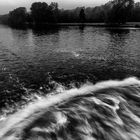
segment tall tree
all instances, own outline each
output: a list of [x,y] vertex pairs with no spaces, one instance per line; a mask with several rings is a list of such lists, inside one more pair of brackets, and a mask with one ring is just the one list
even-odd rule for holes
[[20,7],[10,12],[9,13],[9,21],[10,25],[17,26],[24,25],[26,21],[27,13],[26,8],[24,7]]
[[116,23],[121,24],[126,22],[128,18],[131,14],[134,4],[134,0],[115,0],[111,2],[111,8],[108,13],[108,18],[107,16],[108,20],[107,21],[111,23]]
[[49,6],[47,3],[43,2],[36,2],[32,4],[30,10],[31,8],[31,13],[33,20],[36,24],[40,24],[45,23],[55,22],[56,18],[55,20],[55,16],[58,11],[58,4],[56,3],[51,3]]
[[52,22],[57,22],[59,17],[59,14],[58,3],[54,2],[50,2],[52,3],[49,5],[52,15],[51,20],[52,18]]
[[49,7],[47,3],[43,2],[36,2],[32,4],[30,10],[31,8],[31,13],[33,20],[36,24],[40,23],[44,23],[48,21],[48,13]]
[[132,13],[130,21],[136,22],[140,22],[140,2],[138,2],[134,4],[133,12]]
[[81,23],[85,22],[85,18],[86,20],[85,16],[85,12],[84,8],[82,8],[79,15],[80,22],[83,22]]

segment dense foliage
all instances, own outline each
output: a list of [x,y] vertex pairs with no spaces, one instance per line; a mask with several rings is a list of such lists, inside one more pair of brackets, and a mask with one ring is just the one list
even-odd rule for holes
[[107,20],[107,22],[113,23],[117,23],[119,24],[124,23],[130,19],[131,15],[134,5],[134,1],[132,0],[116,0],[111,3],[111,7],[109,11],[108,9]]
[[50,23],[50,22],[52,23],[57,21],[57,20],[58,4],[53,2],[53,4],[52,2],[49,6],[47,3],[43,2],[44,3],[38,2],[34,2],[36,3],[33,3],[30,9],[31,9],[31,14],[33,21],[33,22],[41,24],[39,23]]
[[82,7],[78,7],[74,9],[69,10],[59,9],[57,3],[53,2],[50,4],[48,4],[44,2],[36,2],[32,4],[29,12],[26,11],[26,8],[22,7],[15,9],[8,14],[6,15],[0,16],[0,22],[5,24],[16,25],[29,24],[29,23],[33,24],[37,24],[56,23],[67,23],[86,22],[103,22],[115,24],[120,24],[124,23],[128,21],[139,22],[140,20],[140,2],[134,3],[134,0],[113,0],[103,5],[94,7],[86,7],[88,8]]
[[10,25],[22,25],[26,23],[27,12],[26,9],[27,8],[21,7],[19,8],[18,8],[10,12],[9,13],[8,21]]
[[83,22],[81,23],[85,22],[86,18],[85,20],[85,14],[84,9],[81,9],[80,12],[79,16],[80,20],[80,22]]

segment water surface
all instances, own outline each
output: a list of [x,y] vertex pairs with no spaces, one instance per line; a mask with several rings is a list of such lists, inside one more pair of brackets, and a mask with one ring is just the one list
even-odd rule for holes
[[56,83],[67,86],[70,85],[78,86],[78,83],[84,83],[88,81],[95,83],[98,81],[113,79],[121,79],[132,76],[136,76],[139,77],[140,69],[140,29],[132,28],[103,28],[87,27],[83,28],[75,27],[67,27],[52,29],[30,29],[22,30],[14,29],[0,25],[0,30],[0,95],[2,99],[0,102],[1,106],[6,104],[10,104],[21,99],[21,94],[28,94],[27,89],[34,90],[40,90],[46,93],[50,91],[56,87]]

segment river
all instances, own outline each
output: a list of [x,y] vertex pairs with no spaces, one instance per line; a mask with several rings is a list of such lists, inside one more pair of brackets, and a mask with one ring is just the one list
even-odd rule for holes
[[[132,111],[131,117],[137,125],[132,126],[139,126],[139,115],[138,102],[140,97],[138,88],[140,85],[138,80],[132,80],[132,85],[138,85],[131,88],[131,80],[125,80],[122,84],[123,88],[120,88],[121,84],[117,83],[119,89],[112,89],[110,86],[115,83],[113,81],[101,84],[97,90],[98,84],[94,86],[95,83],[107,80],[121,80],[130,77],[140,77],[140,29],[136,28],[121,28],[89,27],[91,26],[85,27],[71,26],[49,29],[13,29],[6,26],[0,25],[0,109],[0,120],[6,119],[9,115],[21,110],[23,116],[20,116],[16,123],[24,125],[24,115],[31,116],[30,111],[34,113],[35,110],[49,106],[49,101],[46,97],[48,93],[55,94],[68,91],[69,95],[67,98],[64,94],[60,95],[56,96],[55,101],[52,100],[51,104],[59,102],[64,99],[69,101],[68,98],[70,96],[81,96],[85,90],[85,94],[90,94],[90,90],[95,93],[101,91],[102,96],[96,97],[92,100],[85,95],[87,99],[102,108],[103,104],[103,112],[99,109],[96,110],[103,115],[108,107],[112,110],[118,110],[121,103],[128,108],[122,112],[121,116],[115,112],[114,116],[118,118],[117,123],[123,124],[126,121],[130,122],[130,126],[132,120],[123,120],[124,116]],[[1,129],[0,138],[5,132],[8,137],[14,133],[16,128],[11,131],[9,130],[16,124],[15,117],[13,117],[6,123],[11,122],[11,125],[7,124],[2,131]],[[132,131],[128,133],[134,134],[131,138],[135,139],[140,138],[136,129],[135,134]],[[120,139],[130,138],[125,132],[124,136],[120,135]],[[116,104],[113,108],[110,102],[106,101],[107,98]],[[124,128],[118,126],[118,131],[124,133]],[[82,87],[84,88],[74,91],[69,90],[77,87]],[[58,120],[60,114],[54,109],[56,112],[56,117],[58,114]],[[102,89],[110,88],[109,92]],[[110,96],[109,97],[104,93],[108,92]],[[114,134],[117,140],[117,136],[121,134]],[[108,135],[108,139],[113,139],[112,137]],[[128,106],[126,105],[124,101],[128,102]],[[27,105],[34,102],[34,105]],[[83,103],[78,100],[78,104]],[[14,140],[16,136],[14,134],[13,138]],[[134,92],[134,96],[131,92],[130,91]],[[37,102],[41,99],[40,103]],[[126,114],[123,114],[126,110]],[[12,124],[14,120],[15,124]],[[101,136],[99,139],[103,139]],[[22,111],[25,107],[26,109]],[[135,109],[132,107],[135,106]],[[28,115],[26,111],[28,111]]]

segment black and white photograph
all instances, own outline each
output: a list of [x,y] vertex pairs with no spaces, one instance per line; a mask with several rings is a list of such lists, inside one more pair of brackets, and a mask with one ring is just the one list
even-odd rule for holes
[[140,140],[140,0],[0,0],[0,140]]

